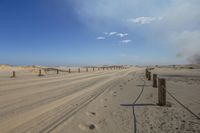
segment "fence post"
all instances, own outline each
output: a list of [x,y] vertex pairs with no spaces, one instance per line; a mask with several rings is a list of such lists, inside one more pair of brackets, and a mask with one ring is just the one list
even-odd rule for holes
[[86,68],[86,72],[88,72],[88,68]]
[[150,82],[151,78],[151,72],[148,72],[148,79]]
[[71,69],[69,67],[69,73],[71,73]]
[[145,75],[147,79],[148,77],[148,69],[145,69]]
[[93,66],[93,72],[95,68]]
[[78,68],[78,73],[80,73],[80,68]]
[[167,105],[166,104],[166,80],[163,78],[158,78],[158,105],[163,106]]
[[157,74],[153,74],[153,88],[157,88]]
[[59,70],[57,68],[57,74],[59,74]]
[[16,77],[16,74],[14,70],[11,77],[14,78]]
[[42,76],[42,72],[40,68],[39,73],[38,77],[39,76]]

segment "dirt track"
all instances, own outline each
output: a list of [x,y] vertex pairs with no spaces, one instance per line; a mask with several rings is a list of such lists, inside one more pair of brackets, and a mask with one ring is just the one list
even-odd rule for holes
[[129,70],[124,70],[120,71],[106,71],[85,73],[75,74],[68,74],[56,75],[52,76],[36,77],[32,76],[32,78],[28,77],[18,77],[15,79],[1,79],[0,85],[0,126],[1,132],[5,132],[9,131],[14,132],[46,132],[51,131],[57,127],[60,124],[89,103],[106,90],[110,86],[111,86],[122,77],[126,75],[132,71]]
[[[102,133],[142,133],[153,132],[157,133],[178,132],[200,132],[199,119],[195,118],[194,115],[184,108],[175,100],[167,94],[167,103],[171,106],[162,107],[157,105],[158,93],[158,89],[152,87],[152,82],[144,78],[144,68],[129,68],[131,69],[117,70],[111,70],[77,73],[71,73],[51,74],[40,77],[36,75],[26,73],[25,75],[18,73],[17,78],[11,78],[2,74],[0,78],[0,133],[8,133],[43,133],[47,132],[58,133],[81,133],[85,132]],[[200,75],[199,70],[178,70],[161,68],[151,72],[160,75],[164,75],[167,80],[167,90],[189,109],[199,116],[199,111],[200,107],[199,100],[199,91]],[[198,76],[189,78],[181,75],[194,75],[193,72]]]

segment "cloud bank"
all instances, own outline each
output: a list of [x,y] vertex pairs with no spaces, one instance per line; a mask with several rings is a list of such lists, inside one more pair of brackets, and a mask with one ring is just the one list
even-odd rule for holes
[[[200,0],[167,0],[169,1],[153,0],[149,1],[145,0],[100,0],[96,1],[92,0],[82,1],[77,1],[67,0],[73,3],[74,7],[82,22],[91,27],[97,28],[98,30],[105,29],[120,31],[116,28],[129,30],[129,34],[136,34],[143,39],[151,38],[149,44],[165,45],[170,48],[171,47],[176,48],[177,54],[182,54],[181,58],[183,58],[188,61],[193,62],[199,63],[200,43],[200,9],[199,11],[200,4]],[[122,33],[110,32],[105,35],[112,36],[116,35],[122,38],[128,35]],[[129,43],[132,38],[122,40],[121,43]]]

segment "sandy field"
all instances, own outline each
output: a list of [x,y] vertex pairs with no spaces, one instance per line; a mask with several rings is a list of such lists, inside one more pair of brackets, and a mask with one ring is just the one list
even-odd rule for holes
[[[200,133],[200,69],[176,68],[168,68],[164,67],[151,70],[151,74],[156,73],[158,76],[166,79],[167,98],[167,106],[158,106],[158,88],[152,88],[152,81],[148,81],[144,76],[145,67],[132,67],[127,69],[115,70],[98,70],[86,72],[83,67],[81,73],[74,73],[61,72],[58,74],[55,72],[44,73],[44,76],[38,77],[39,68],[28,68],[20,67],[14,68],[6,66],[0,66],[0,133],[48,133],[46,132],[58,133],[143,133]],[[16,78],[11,78],[13,69],[16,71]]]

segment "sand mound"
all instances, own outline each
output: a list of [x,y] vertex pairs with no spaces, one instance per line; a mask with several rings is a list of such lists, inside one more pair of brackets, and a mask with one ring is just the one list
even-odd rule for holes
[[39,70],[43,68],[41,68],[36,66],[16,66],[6,65],[2,64],[1,66],[0,64],[0,71],[29,71],[33,73],[38,73]]
[[0,65],[0,70],[8,70],[12,69],[12,66],[8,65]]

